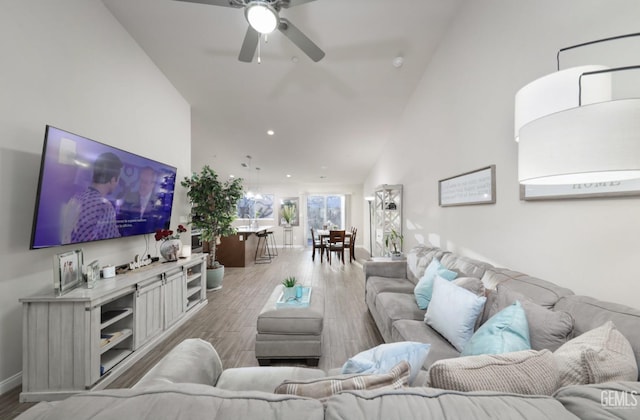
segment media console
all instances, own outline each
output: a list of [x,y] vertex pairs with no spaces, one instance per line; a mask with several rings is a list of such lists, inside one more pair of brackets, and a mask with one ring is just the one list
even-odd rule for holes
[[57,400],[85,390],[103,389],[174,330],[207,304],[206,289],[206,254],[194,254],[190,257],[173,262],[157,263],[110,278],[98,281],[92,289],[79,288],[57,297],[53,292],[19,299],[23,306],[23,361],[21,402],[28,402]]

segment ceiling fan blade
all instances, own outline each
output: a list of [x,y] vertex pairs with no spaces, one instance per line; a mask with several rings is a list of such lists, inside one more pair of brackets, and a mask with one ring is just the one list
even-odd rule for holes
[[177,1],[195,3],[218,6],[238,8],[245,7],[241,4],[238,4],[232,0],[174,0]]
[[254,29],[249,25],[237,60],[248,63],[252,62],[259,40],[260,34]]
[[322,50],[287,19],[281,17],[278,29],[297,46],[315,62],[319,61],[326,55]]
[[308,3],[316,0],[284,0],[280,2],[281,7],[286,8],[297,6],[303,4]]

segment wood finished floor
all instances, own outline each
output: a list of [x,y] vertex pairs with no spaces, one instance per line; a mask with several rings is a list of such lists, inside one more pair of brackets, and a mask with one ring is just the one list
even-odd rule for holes
[[[366,251],[356,250],[357,262],[351,263],[347,261],[344,265],[334,258],[330,266],[327,262],[321,263],[318,255],[313,263],[310,249],[288,248],[279,250],[279,255],[269,264],[258,264],[245,268],[226,268],[223,289],[207,293],[209,303],[202,310],[111,384],[107,388],[128,388],[134,384],[173,347],[186,338],[197,337],[211,342],[219,354],[225,368],[234,367],[258,366],[254,351],[257,315],[276,286],[285,278],[294,275],[302,284],[323,289],[325,297],[325,314],[323,334],[323,353],[318,367],[325,370],[341,366],[350,356],[383,342],[364,302],[364,278],[361,262],[369,256]],[[20,386],[0,396],[0,419],[13,419],[35,404],[18,402]],[[283,361],[280,365],[298,365],[296,361]]]

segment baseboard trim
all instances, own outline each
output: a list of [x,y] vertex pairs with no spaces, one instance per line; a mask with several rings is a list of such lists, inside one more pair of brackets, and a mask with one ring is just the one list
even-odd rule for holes
[[0,383],[0,395],[1,395],[21,385],[22,379],[22,372],[19,372],[14,375],[1,382]]

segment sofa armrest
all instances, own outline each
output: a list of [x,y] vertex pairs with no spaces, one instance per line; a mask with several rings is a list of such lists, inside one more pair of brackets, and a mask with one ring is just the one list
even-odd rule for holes
[[368,278],[373,276],[393,278],[407,278],[407,260],[399,260],[395,261],[364,261],[363,268],[365,276],[365,283]]
[[141,380],[132,387],[139,388],[168,383],[194,383],[215,386],[222,371],[222,361],[210,342],[195,338],[184,340],[176,346],[143,376]]

